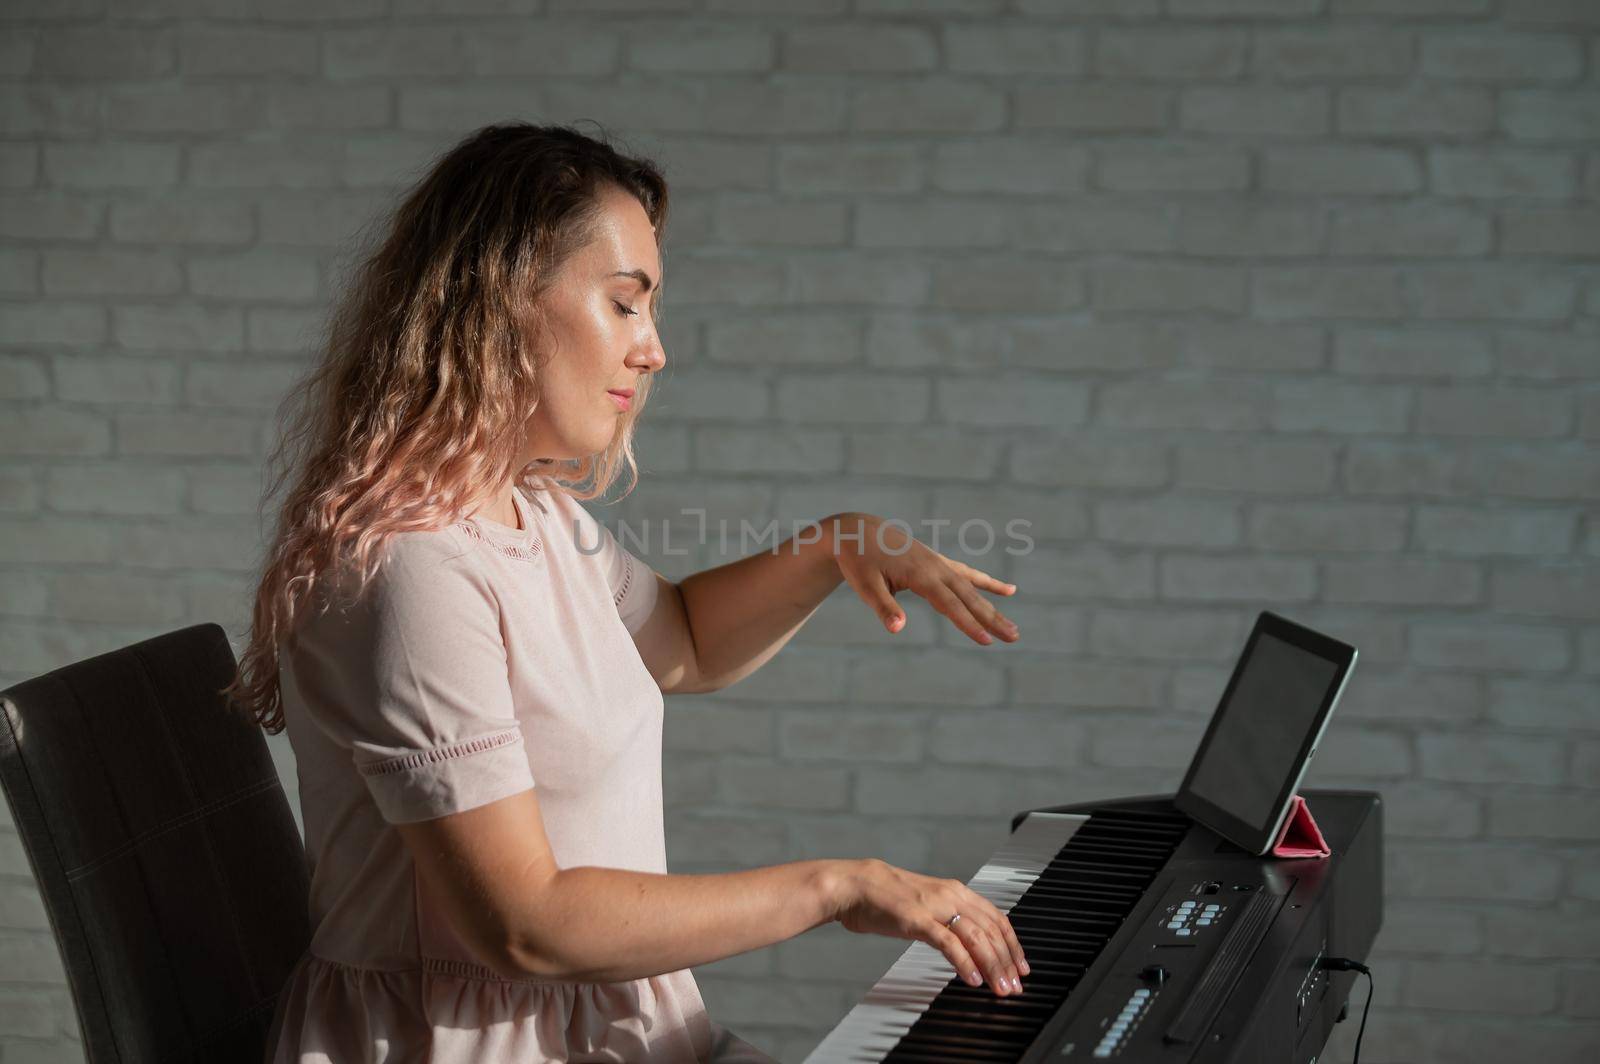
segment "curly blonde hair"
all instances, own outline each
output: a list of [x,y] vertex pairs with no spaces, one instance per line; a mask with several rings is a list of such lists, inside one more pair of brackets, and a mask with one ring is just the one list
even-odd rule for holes
[[[331,589],[353,572],[357,594],[379,568],[384,543],[395,533],[444,527],[462,518],[467,505],[514,477],[514,490],[529,490],[541,478],[581,500],[599,496],[627,469],[629,492],[638,481],[632,437],[651,385],[645,374],[630,410],[605,451],[579,459],[532,463],[520,468],[528,421],[540,400],[540,372],[548,357],[545,298],[566,259],[593,239],[604,193],[615,187],[636,197],[652,223],[659,251],[668,204],[666,182],[656,165],[568,127],[517,122],[482,127],[444,154],[401,199],[372,250],[364,253],[330,318],[319,364],[287,396],[282,407],[297,410],[268,464],[277,468],[266,493],[271,498],[293,472],[299,475],[284,502],[256,591],[251,635],[232,683],[221,691],[232,707],[272,734],[284,729],[279,680],[280,652],[310,603],[328,609]],[[660,286],[649,297],[652,317],[659,315]]]

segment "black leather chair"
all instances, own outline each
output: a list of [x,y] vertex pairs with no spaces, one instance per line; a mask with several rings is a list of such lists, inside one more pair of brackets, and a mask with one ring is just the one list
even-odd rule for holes
[[305,851],[261,731],[229,709],[219,692],[232,678],[236,662],[223,628],[201,623],[53,670],[0,692],[0,778],[62,954],[90,1062],[260,1062],[279,990],[310,938],[307,909],[309,882]]

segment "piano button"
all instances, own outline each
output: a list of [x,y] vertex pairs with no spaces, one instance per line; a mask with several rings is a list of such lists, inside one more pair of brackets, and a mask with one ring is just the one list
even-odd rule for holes
[[1196,921],[1197,926],[1210,926],[1213,921],[1208,918],[1201,918]]
[[1179,936],[1188,936],[1192,934],[1191,930],[1187,928],[1181,928],[1174,933]]

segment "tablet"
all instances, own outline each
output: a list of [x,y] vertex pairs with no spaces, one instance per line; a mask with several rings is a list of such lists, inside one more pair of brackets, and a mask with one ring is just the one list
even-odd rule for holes
[[1258,617],[1174,801],[1179,810],[1252,854],[1263,855],[1275,845],[1297,790],[1356,661],[1356,648],[1265,610]]

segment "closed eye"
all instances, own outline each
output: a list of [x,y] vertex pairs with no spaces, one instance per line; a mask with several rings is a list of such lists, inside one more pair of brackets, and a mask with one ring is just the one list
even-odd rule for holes
[[636,316],[638,312],[631,309],[620,303],[613,301],[613,305],[617,308],[618,315],[623,317]]

